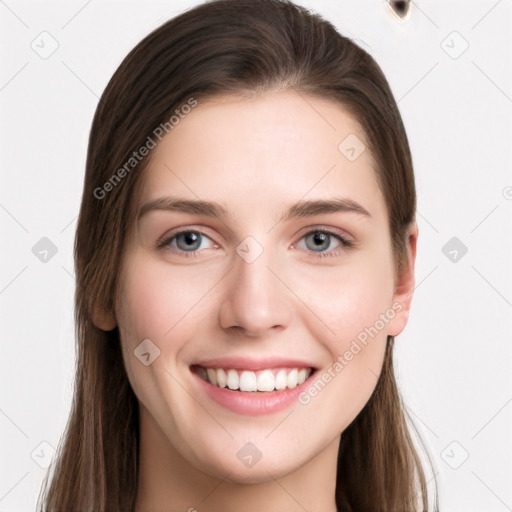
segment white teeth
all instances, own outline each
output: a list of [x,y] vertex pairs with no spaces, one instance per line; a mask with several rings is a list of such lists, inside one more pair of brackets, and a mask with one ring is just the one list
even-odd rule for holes
[[297,385],[298,370],[296,369],[292,369],[288,375],[287,378],[287,387],[290,388],[295,388]]
[[217,379],[217,383],[215,384],[211,381],[210,382],[215,385],[219,386],[217,387],[225,388],[227,385],[227,377],[225,371],[222,369],[217,369],[216,371]]
[[308,368],[282,368],[278,370],[267,369],[256,372],[247,370],[239,371],[234,369],[208,368],[199,367],[199,373],[205,380],[218,387],[223,388],[227,387],[232,390],[239,390],[243,392],[271,392],[277,390],[282,390],[287,388],[292,389],[303,383],[310,375],[312,370]]
[[213,385],[217,385],[217,371],[216,373],[215,369],[209,368],[205,371],[207,371],[207,375],[208,379]]
[[239,379],[237,371],[233,369],[229,369],[227,373],[227,385],[229,389],[234,390],[238,389],[239,385]]
[[280,390],[285,389],[287,385],[287,373],[285,369],[281,369],[277,374],[275,380],[275,389]]
[[257,391],[257,381],[256,376],[253,372],[249,371],[243,371],[239,378],[239,387],[240,391]]
[[303,368],[298,371],[298,377],[297,382],[299,386],[301,384],[306,380],[307,376],[307,369]]
[[258,375],[257,380],[257,391],[274,391],[274,376],[270,370],[264,370]]

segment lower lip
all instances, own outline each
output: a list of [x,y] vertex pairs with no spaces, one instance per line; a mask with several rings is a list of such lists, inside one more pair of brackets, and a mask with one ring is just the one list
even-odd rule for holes
[[199,382],[200,386],[207,396],[220,405],[238,414],[253,416],[258,416],[275,413],[283,410],[295,403],[298,399],[299,395],[310,386],[310,380],[316,372],[314,370],[309,377],[303,383],[292,389],[287,388],[283,390],[271,392],[247,392],[233,391],[228,388],[221,388],[213,385],[205,380],[196,373],[192,372],[194,376]]

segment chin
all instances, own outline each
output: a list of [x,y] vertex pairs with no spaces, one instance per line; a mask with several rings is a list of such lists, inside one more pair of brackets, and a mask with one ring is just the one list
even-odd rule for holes
[[292,472],[303,464],[299,460],[295,466],[285,465],[284,466],[281,459],[277,464],[273,461],[262,458],[251,466],[246,466],[237,457],[235,453],[232,459],[226,460],[225,454],[219,454],[218,464],[211,458],[206,462],[202,469],[198,467],[203,472],[215,478],[237,484],[257,484],[271,481],[277,478],[281,478]]

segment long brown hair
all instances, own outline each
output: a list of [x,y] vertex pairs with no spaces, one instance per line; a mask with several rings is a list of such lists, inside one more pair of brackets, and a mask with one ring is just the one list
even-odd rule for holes
[[[74,247],[76,281],[75,312],[77,353],[73,403],[65,433],[59,444],[56,460],[47,474],[38,503],[40,512],[130,512],[134,510],[138,478],[139,408],[123,364],[118,327],[108,332],[97,328],[91,319],[95,307],[115,316],[124,245],[134,221],[134,207],[151,154],[134,164],[130,159],[162,127],[191,97],[197,102],[225,94],[252,95],[280,89],[292,89],[300,93],[330,99],[343,105],[361,125],[376,166],[377,179],[387,206],[397,275],[404,269],[407,227],[415,220],[416,196],[412,160],[403,123],[386,78],[372,57],[321,17],[287,0],[215,0],[197,6],[172,19],[149,34],[126,56],[106,87],[96,111],[90,133],[83,194]],[[407,427],[407,415],[394,378],[392,355],[394,339],[389,336],[382,371],[370,400],[341,437],[335,499],[340,510],[358,512],[408,512],[429,509],[426,477]]]

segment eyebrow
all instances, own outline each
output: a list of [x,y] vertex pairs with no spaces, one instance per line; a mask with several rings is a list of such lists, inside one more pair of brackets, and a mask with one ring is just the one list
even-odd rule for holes
[[[222,219],[230,216],[229,210],[222,204],[210,201],[189,199],[177,197],[161,197],[149,201],[143,204],[139,209],[137,215],[137,222],[150,211],[163,211],[178,212],[201,215]],[[371,214],[360,204],[348,198],[338,197],[333,197],[327,199],[305,200],[298,201],[283,212],[278,222],[290,220],[294,218],[309,217],[329,213],[348,212],[371,218]]]

